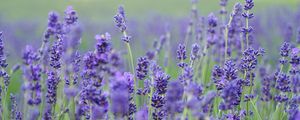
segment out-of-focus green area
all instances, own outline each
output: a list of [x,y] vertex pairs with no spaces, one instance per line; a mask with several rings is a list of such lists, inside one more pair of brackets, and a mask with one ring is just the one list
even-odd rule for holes
[[[25,20],[36,21],[43,21],[43,23],[46,23],[45,18],[46,20],[48,12],[53,10],[61,12],[69,5],[72,5],[78,12],[80,19],[86,19],[94,21],[109,21],[116,11],[117,6],[121,4],[125,6],[127,12],[129,17],[133,17],[136,19],[144,19],[151,14],[169,15],[181,17],[182,16],[187,16],[190,9],[190,0],[1,0],[0,5],[0,15],[2,15],[7,19],[11,21]],[[298,0],[255,0],[255,10],[259,11],[266,8],[277,6],[287,6],[295,9],[299,5],[300,1]],[[201,13],[207,13],[213,11],[219,10],[219,0],[199,0],[198,8],[199,8]],[[243,0],[229,0],[228,8],[232,8],[232,6],[235,2],[239,2],[243,3]]]

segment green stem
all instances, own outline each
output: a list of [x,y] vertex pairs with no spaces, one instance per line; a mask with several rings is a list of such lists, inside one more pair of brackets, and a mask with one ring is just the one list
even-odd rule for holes
[[[225,55],[224,53],[225,57],[225,62],[227,58],[228,44],[228,30],[229,32],[228,28],[231,23],[232,19],[232,18],[231,16],[228,23],[225,27],[225,31],[224,35],[225,43]],[[224,21],[224,23],[225,23],[225,22]]]
[[[152,101],[153,89],[154,87],[150,87],[150,92],[148,104],[148,119],[152,118],[151,117],[152,111],[151,103]],[[151,85],[153,82],[153,78],[151,78]]]

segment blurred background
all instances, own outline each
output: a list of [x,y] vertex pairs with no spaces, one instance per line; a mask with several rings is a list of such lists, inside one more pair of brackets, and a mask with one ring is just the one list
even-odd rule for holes
[[[135,43],[133,47],[136,51],[135,55],[140,55],[146,52],[137,50],[151,47],[154,40],[159,38],[163,33],[166,26],[170,26],[172,33],[172,40],[174,44],[183,39],[185,28],[188,24],[191,7],[191,0],[0,0],[0,30],[4,32],[4,41],[6,45],[6,50],[9,55],[9,61],[14,64],[21,59],[22,50],[26,44],[31,44],[37,48],[40,46],[42,36],[47,24],[48,13],[51,11],[57,11],[63,20],[64,11],[70,4],[78,12],[80,25],[82,32],[82,42],[81,47],[82,51],[90,50],[95,42],[94,37],[97,34],[108,32],[112,34],[114,46],[119,49],[123,49],[122,42],[120,42],[120,35],[114,24],[113,18],[119,5],[124,5],[126,14],[127,14],[129,34],[131,34]],[[294,32],[293,36],[296,37],[296,30],[299,25],[300,15],[300,10],[298,7],[300,4],[300,0],[255,0],[255,19],[250,23],[254,26],[256,35],[255,38],[260,42],[261,46],[266,47],[266,51],[277,51],[279,45],[285,30],[289,26],[293,26]],[[200,15],[205,17],[211,12],[218,14],[220,9],[219,0],[199,0],[197,6]],[[239,2],[244,3],[244,0],[229,0],[227,11],[230,13],[235,2]],[[271,41],[274,44],[271,46],[266,44]],[[271,55],[277,56],[277,52],[272,52]]]

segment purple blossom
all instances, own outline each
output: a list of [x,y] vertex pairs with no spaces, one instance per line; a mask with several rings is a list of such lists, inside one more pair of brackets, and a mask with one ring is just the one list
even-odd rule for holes
[[0,30],[0,65],[2,68],[6,68],[8,65],[6,62],[6,57],[4,49],[4,43],[2,38],[3,34]]
[[247,10],[251,10],[254,6],[254,4],[253,0],[245,0],[244,10],[249,11]]
[[66,10],[64,11],[65,15],[65,19],[64,17],[66,25],[71,25],[76,23],[78,18],[77,15],[76,11],[74,10],[72,6],[68,6]]
[[59,39],[59,40],[55,42],[51,49],[49,51],[51,55],[50,56],[50,66],[54,68],[54,69],[58,69],[61,68],[61,60],[60,60],[62,56],[63,48],[62,48],[63,46],[62,39]]
[[186,66],[183,64],[185,64],[184,61],[187,57],[186,54],[186,49],[185,45],[181,44],[179,44],[177,50],[177,58],[180,62],[179,61],[178,66],[183,68],[184,67]]
[[47,86],[47,93],[46,95],[47,99],[47,103],[52,104],[52,105],[56,103],[57,99],[57,90],[58,84],[60,80],[60,79],[57,73],[52,71],[50,71],[49,73],[48,71]]
[[283,73],[279,73],[277,76],[276,83],[276,87],[275,85],[276,89],[277,89],[283,92],[291,92],[290,82],[291,84],[290,76],[287,76],[289,75]]
[[122,32],[124,32],[125,31],[127,27],[126,28],[126,23],[125,12],[123,6],[119,6],[118,8],[118,12],[117,13],[114,17],[114,20],[116,24],[116,27]]
[[139,80],[143,80],[148,74],[148,70],[150,62],[149,61],[146,57],[142,57],[138,58],[138,61],[136,69],[136,76]]
[[169,82],[170,76],[165,73],[161,71],[160,71],[156,73],[153,79],[154,79],[155,83],[154,84],[157,94],[165,94],[167,90],[168,80]]
[[18,107],[17,103],[16,98],[13,94],[10,94],[11,107],[11,111],[10,115],[11,115],[10,119],[21,120],[22,120],[22,113],[18,110],[17,105]]
[[34,62],[39,60],[38,54],[35,52],[34,51],[32,46],[28,45],[27,45],[24,52],[23,53],[22,60],[23,58],[23,64],[28,65],[32,64]]
[[95,38],[97,40],[96,49],[96,55],[98,63],[105,64],[107,64],[109,61],[109,55],[112,49],[112,46],[110,42],[111,38],[110,34],[109,33],[105,33],[105,35],[96,35]]
[[236,80],[232,81],[228,84],[227,85],[222,91],[221,95],[220,95],[223,99],[224,101],[221,103],[219,107],[221,110],[225,110],[232,109],[236,106],[240,104],[241,97],[242,91],[242,81],[240,80]]
[[268,76],[265,76],[262,80],[262,85],[261,92],[262,90],[261,100],[264,101],[268,101],[272,99],[271,89],[272,87],[272,77]]
[[38,65],[30,65],[30,67],[28,73],[29,74],[28,78],[29,82],[28,89],[30,93],[29,94],[29,98],[27,102],[30,105],[39,105],[41,102],[41,86],[40,82],[41,76],[41,70],[42,70],[40,66]]
[[191,55],[190,59],[194,61],[195,60],[200,58],[200,46],[196,43],[192,45]]
[[217,28],[217,17],[212,13],[210,13],[207,19],[208,25],[207,33],[206,37],[207,35],[207,40],[210,46],[211,45],[212,45],[216,43],[217,41],[216,26]]

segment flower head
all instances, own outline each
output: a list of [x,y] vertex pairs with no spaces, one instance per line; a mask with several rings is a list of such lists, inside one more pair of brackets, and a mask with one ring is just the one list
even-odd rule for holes
[[139,80],[142,80],[147,76],[148,72],[149,65],[150,63],[148,59],[146,58],[148,57],[142,57],[138,58],[138,63],[136,69],[136,75]]
[[65,23],[68,25],[75,24],[77,21],[78,17],[76,12],[73,8],[72,6],[68,6],[64,13],[65,13]]

